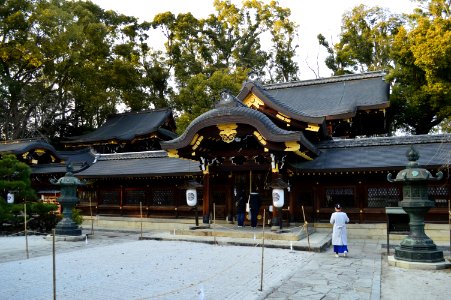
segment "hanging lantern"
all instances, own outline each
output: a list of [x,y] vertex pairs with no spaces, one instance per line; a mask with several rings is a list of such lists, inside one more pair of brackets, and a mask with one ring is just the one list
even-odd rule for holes
[[194,180],[190,180],[179,186],[179,188],[184,189],[186,189],[186,201],[188,206],[193,207],[197,206],[197,189],[202,187],[203,186]]
[[13,204],[14,202],[14,194],[10,192],[7,194],[7,203],[9,204]]
[[186,190],[186,197],[187,205],[193,207],[197,205],[197,192],[195,188],[190,188]]
[[279,177],[275,179],[270,183],[269,187],[273,188],[272,189],[272,192],[273,206],[277,208],[279,208],[283,207],[284,203],[284,189],[288,188],[289,185]]
[[284,203],[284,190],[280,188],[273,188],[272,194],[273,202],[274,207],[278,208],[283,207]]

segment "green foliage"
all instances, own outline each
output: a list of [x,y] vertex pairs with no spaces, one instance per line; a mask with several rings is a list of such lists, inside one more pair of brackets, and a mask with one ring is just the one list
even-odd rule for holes
[[3,226],[1,225],[11,219],[13,215],[12,214],[8,204],[2,199],[0,197],[0,227]]
[[450,6],[451,0],[432,0],[430,1],[420,1],[425,3],[424,9],[418,9],[408,17],[409,23],[402,27],[394,40],[392,53],[395,63],[395,67],[388,78],[395,82],[392,100],[395,109],[394,114],[395,126],[400,127],[405,124],[408,130],[415,134],[425,134],[430,132],[432,128],[451,116],[451,17]]
[[72,219],[77,225],[81,225],[83,222],[83,217],[81,213],[81,210],[79,209],[74,208],[72,211]]
[[108,115],[115,112],[117,104],[124,104],[133,110],[148,109],[151,105],[164,106],[169,74],[169,69],[155,61],[156,57],[147,44],[149,25],[145,23],[139,24],[136,19],[105,10],[88,1],[42,0],[3,0],[0,10],[0,97],[0,139],[15,139],[27,136],[37,129],[49,137],[57,139],[67,135],[81,134],[85,131],[102,124]]
[[233,73],[228,69],[221,69],[216,71],[209,77],[203,74],[198,74],[190,78],[185,85],[174,98],[175,107],[179,110],[183,112],[177,120],[179,134],[183,133],[183,131],[189,124],[195,118],[201,114],[206,112],[214,107],[215,102],[219,101],[220,93],[225,89],[231,90],[232,94],[237,94],[241,87],[241,82],[244,82],[247,76],[247,70],[238,67]]
[[328,68],[334,72],[334,75],[340,75],[358,72],[364,72],[378,70],[383,70],[391,67],[393,63],[393,59],[390,55],[390,50],[393,39],[402,23],[402,18],[396,15],[392,15],[386,10],[380,7],[367,8],[365,5],[359,5],[343,15],[342,24],[342,29],[340,35],[340,41],[332,46],[330,46],[322,34],[318,35],[318,40],[320,45],[324,46],[329,54],[325,61]]
[[4,193],[4,198],[6,198],[6,194],[11,191],[13,191],[15,195],[15,201],[32,200],[36,199],[35,191],[31,187],[31,181],[30,179],[31,171],[30,167],[26,164],[17,160],[16,156],[12,154],[6,154],[1,157],[0,162],[0,192]]
[[370,8],[361,5],[344,15],[342,29],[339,42],[331,47],[322,34],[318,36],[319,43],[330,53],[325,63],[336,75],[377,70],[385,70],[389,72],[386,79],[392,83],[391,106],[389,118],[393,130],[401,129],[416,134],[428,134],[432,128],[451,116],[451,40],[450,0],[445,0],[417,1],[423,5],[423,9],[418,9],[412,14],[408,16],[391,15],[389,12],[378,7]]
[[[27,202],[27,228],[32,231],[43,232],[43,233],[48,232],[55,227],[57,222],[62,218],[55,213],[58,207],[54,204],[50,204],[39,202]],[[25,222],[24,213],[25,211],[24,204],[8,204],[5,202],[0,200],[0,230],[12,233],[22,231],[24,230],[24,220]],[[7,223],[7,227],[3,225]]]
[[[294,45],[297,27],[294,22],[289,20],[291,10],[280,7],[276,1],[266,4],[262,1],[252,0],[243,1],[242,6],[238,7],[229,0],[214,0],[215,13],[204,19],[197,19],[190,13],[180,14],[176,16],[170,12],[158,14],[152,22],[153,27],[161,30],[166,38],[165,47],[169,66],[173,69],[177,92],[171,98],[171,105],[181,114],[177,120],[178,130],[180,134],[194,118],[213,107],[214,101],[218,100],[220,91],[226,88],[237,94],[246,77],[245,73],[252,70],[269,82],[291,81],[297,78],[298,66],[293,60],[297,45]],[[270,40],[270,49],[262,49],[262,39]]]

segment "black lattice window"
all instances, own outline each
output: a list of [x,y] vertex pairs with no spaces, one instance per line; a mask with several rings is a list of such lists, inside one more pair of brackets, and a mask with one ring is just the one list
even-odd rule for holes
[[154,190],[152,193],[152,197],[151,201],[152,205],[157,206],[166,206],[175,205],[175,202],[174,191],[170,190]]
[[401,201],[401,190],[397,187],[369,187],[367,193],[368,207],[376,208],[387,207],[398,207],[398,201]]
[[428,195],[429,199],[435,201],[435,203],[436,207],[440,208],[444,208],[448,207],[448,203],[449,193],[448,188],[445,186],[428,186]]
[[141,202],[144,206],[145,202],[145,191],[143,190],[126,190],[125,192],[124,203],[127,205],[139,205],[140,203]]
[[95,191],[80,191],[78,192],[78,196],[80,203],[82,203],[86,205],[92,204],[97,202],[97,198],[96,193]]
[[119,205],[120,203],[120,194],[118,190],[104,190],[106,191],[101,191],[99,196],[100,200],[99,202],[102,204],[111,205]]
[[326,188],[325,191],[325,201],[323,205],[323,207],[334,207],[335,203],[340,203],[342,206],[347,208],[351,207],[355,207],[355,192],[353,187],[336,187],[334,188]]

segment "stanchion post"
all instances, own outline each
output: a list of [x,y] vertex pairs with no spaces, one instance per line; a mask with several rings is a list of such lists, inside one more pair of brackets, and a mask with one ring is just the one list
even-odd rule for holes
[[27,209],[26,200],[24,203],[24,227],[25,245],[25,249],[27,260],[29,257],[28,243],[27,226]]
[[143,225],[142,221],[143,223],[142,217],[143,219],[142,212],[142,203],[140,200],[140,227],[141,231],[140,236],[142,239],[143,235]]
[[56,262],[55,255],[56,257],[55,248],[55,229],[53,229],[52,232],[52,260],[53,278],[53,299],[56,300]]
[[92,196],[90,193],[89,198],[89,205],[90,209],[91,223],[91,235],[93,235],[94,231],[93,227],[94,227],[93,225],[94,223],[92,209]]
[[261,268],[261,276],[260,289],[258,290],[262,291],[263,289],[263,283],[264,265],[264,257],[265,239],[265,229],[266,209],[264,209],[263,216],[262,236],[262,249]]

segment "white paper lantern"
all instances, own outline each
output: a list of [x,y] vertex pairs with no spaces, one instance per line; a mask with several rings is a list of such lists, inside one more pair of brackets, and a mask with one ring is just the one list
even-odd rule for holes
[[9,204],[13,204],[14,202],[14,194],[12,193],[8,193],[7,196],[7,203]]
[[274,207],[281,208],[279,207],[283,207],[284,203],[284,190],[279,188],[274,188],[272,193],[273,203]]
[[191,188],[186,190],[186,197],[187,205],[190,206],[196,206],[197,204],[197,193],[196,189],[191,189]]

